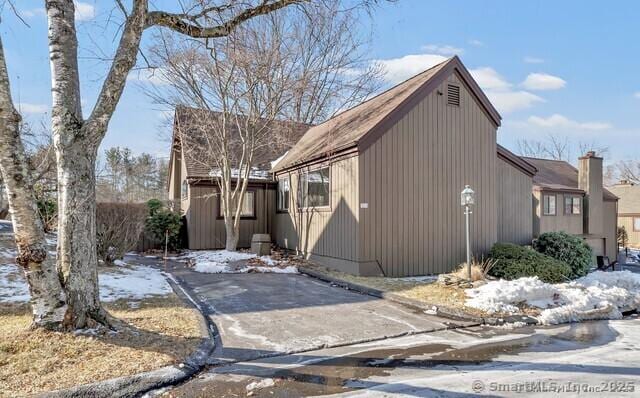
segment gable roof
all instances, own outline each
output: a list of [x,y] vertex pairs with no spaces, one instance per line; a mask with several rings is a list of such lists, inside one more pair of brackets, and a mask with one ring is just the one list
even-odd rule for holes
[[[534,188],[541,190],[547,190],[564,191],[580,193],[585,193],[585,191],[579,188],[578,177],[579,173],[578,169],[566,161],[545,159],[526,157],[521,157],[527,162],[535,166],[538,171],[533,178]],[[608,200],[618,200],[615,195],[605,188],[603,188],[603,199]]]
[[618,205],[618,210],[619,214],[640,214],[640,185],[626,184],[621,184],[615,185],[608,189],[619,198]]
[[[219,120],[222,114],[218,112],[178,105],[175,110],[173,129],[172,148],[171,159],[175,150],[181,150],[184,158],[187,178],[210,178],[211,167],[198,160],[197,155],[199,147],[205,147],[204,140],[201,136],[208,120],[213,121]],[[272,120],[267,122],[270,129],[279,129],[284,137],[282,145],[269,145],[258,151],[255,155],[255,172],[252,171],[250,178],[262,180],[269,177],[267,173],[271,167],[271,162],[280,157],[296,143],[300,138],[311,126],[307,124],[285,121]],[[241,154],[241,147],[235,146],[235,157],[239,158]],[[171,168],[173,162],[169,162]],[[184,154],[194,154],[189,156]]]
[[385,132],[394,122],[398,120],[412,108],[416,102],[429,94],[454,71],[458,72],[463,82],[467,85],[496,127],[500,125],[501,117],[464,66],[458,57],[454,56],[366,101],[335,116],[320,124],[309,129],[283,159],[275,166],[274,171],[278,171],[332,155],[357,146],[362,148],[363,138],[369,136],[374,139],[377,135]]
[[518,169],[524,173],[530,176],[534,176],[538,171],[536,167],[519,156],[510,151],[501,145],[497,144],[497,154],[499,158],[509,163],[514,167]]

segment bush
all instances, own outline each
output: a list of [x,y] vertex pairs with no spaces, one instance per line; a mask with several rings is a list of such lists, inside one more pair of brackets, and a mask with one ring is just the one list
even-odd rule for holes
[[57,226],[57,216],[58,214],[57,203],[54,199],[48,198],[37,199],[37,204],[38,214],[42,223],[45,232],[50,232],[55,230]]
[[593,251],[583,239],[563,232],[549,232],[541,234],[533,243],[533,246],[536,251],[566,263],[571,267],[572,274],[570,278],[574,279],[586,275],[591,267],[593,255]]
[[567,281],[571,275],[571,269],[568,264],[537,252],[530,248],[509,243],[497,243],[492,248],[490,252],[490,256],[495,262],[489,273],[493,276],[509,280],[525,277],[536,276],[541,280],[548,283],[557,283]]
[[122,259],[125,253],[135,248],[144,229],[147,212],[146,206],[142,204],[114,203],[98,203],[96,209],[96,227],[97,249],[98,258],[103,260],[107,264],[111,264],[117,259]]
[[182,223],[180,214],[171,210],[162,204],[162,202],[156,199],[152,199],[147,202],[148,214],[145,227],[146,231],[150,234],[164,246],[166,232],[168,231],[168,248],[173,251],[181,248],[181,241],[180,234]]

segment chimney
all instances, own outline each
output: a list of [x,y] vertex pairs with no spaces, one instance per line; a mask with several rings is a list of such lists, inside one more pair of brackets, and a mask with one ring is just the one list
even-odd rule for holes
[[579,188],[585,191],[583,210],[584,233],[599,235],[603,233],[603,158],[596,156],[595,151],[589,151],[583,156],[579,158]]

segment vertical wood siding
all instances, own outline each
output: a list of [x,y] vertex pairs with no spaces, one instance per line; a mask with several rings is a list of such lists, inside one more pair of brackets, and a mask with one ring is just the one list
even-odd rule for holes
[[498,223],[498,241],[519,244],[530,244],[532,239],[533,225],[533,213],[529,209],[533,209],[532,188],[532,177],[525,174],[501,159],[498,159],[497,164],[498,202],[497,200]]
[[[473,210],[471,226],[472,246],[475,255],[485,254],[497,240],[496,129],[457,74],[453,74],[386,133],[360,155],[360,202],[368,202],[368,208],[360,210],[360,261],[378,261],[387,276],[400,276],[430,274],[447,272],[465,260],[464,216],[460,203],[460,193],[466,183],[476,191],[476,204]],[[460,85],[461,107],[446,105],[446,95],[438,95],[447,92],[447,83]]]
[[[564,215],[564,200],[565,194],[561,192],[555,192],[545,191],[544,195],[548,194],[556,196],[556,215],[543,215],[542,198],[542,194],[539,190],[534,193],[535,216],[534,225],[534,238],[545,232],[563,231],[572,234],[579,235],[584,233],[583,222],[583,214],[577,215]],[[566,194],[570,196],[575,196],[575,194]],[[584,197],[581,203],[584,204]],[[584,207],[581,212],[584,213]]]
[[[606,240],[606,245],[605,250],[611,261],[616,261],[617,257],[617,251],[618,247],[617,242],[617,229],[618,223],[617,202],[613,201],[603,201],[603,235]],[[633,226],[626,231],[633,231]]]
[[[619,215],[618,218],[617,225],[626,229],[628,237],[628,246],[633,247],[640,248],[640,231],[634,231],[633,226],[633,222],[634,216]],[[605,207],[608,206],[606,205],[611,202],[605,202]]]
[[[187,212],[187,227],[189,238],[189,249],[220,249],[225,247],[226,234],[223,220],[217,218],[218,212],[218,201],[217,190],[216,186],[198,185],[190,185],[189,206]],[[248,188],[255,191],[256,209],[256,219],[243,219],[240,223],[240,232],[239,247],[249,247],[254,233],[270,233],[271,226],[275,209],[275,190],[262,187]]]
[[[312,254],[350,261],[357,261],[358,251],[358,186],[359,182],[358,169],[358,157],[351,157],[333,162],[330,166],[330,208],[297,211],[297,204],[298,174],[303,170],[298,170],[278,176],[278,178],[290,178],[291,194],[291,201],[289,212],[285,213],[276,213],[273,232],[275,242],[281,247],[300,251],[306,254]],[[319,167],[311,166],[311,170]]]

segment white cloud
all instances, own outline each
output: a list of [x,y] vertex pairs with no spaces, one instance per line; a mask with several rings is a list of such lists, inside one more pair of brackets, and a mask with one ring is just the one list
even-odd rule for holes
[[385,72],[385,79],[390,83],[399,83],[413,76],[446,60],[447,58],[441,55],[433,54],[411,54],[399,58],[375,61],[381,66]]
[[38,104],[26,103],[22,102],[24,103],[19,103],[16,105],[17,109],[20,113],[33,114],[45,113],[49,111],[49,105],[43,104]]
[[95,16],[95,7],[91,4],[79,1],[75,1],[75,19],[78,21],[84,21],[93,19]]
[[447,56],[460,55],[464,52],[464,49],[448,45],[429,44],[422,47],[422,50],[426,52],[431,53]]
[[163,69],[161,68],[156,68],[152,69],[142,69],[133,71],[128,75],[127,80],[134,81],[142,83],[146,83],[160,86],[169,84]]
[[484,43],[481,41],[476,39],[472,39],[468,41],[469,44],[476,47],[480,47],[484,46]]
[[543,98],[529,92],[521,90],[513,90],[513,85],[505,79],[505,78],[492,68],[488,67],[483,67],[470,70],[471,74],[483,90],[492,103],[501,113],[505,114],[532,107],[536,103],[544,102]]
[[579,122],[568,118],[559,114],[554,114],[546,118],[537,116],[531,116],[526,120],[529,124],[540,128],[553,129],[585,130],[594,131],[611,129],[613,127],[610,123],[596,121],[586,122]]
[[485,93],[493,105],[503,114],[505,114],[520,110],[529,108],[538,103],[545,102],[544,99],[534,94],[524,91],[505,91],[485,90]]
[[559,77],[548,74],[542,73],[530,73],[526,78],[522,84],[523,87],[530,90],[555,90],[563,88],[566,86],[566,81]]
[[635,97],[635,98],[640,99],[640,91],[636,92],[632,95]]
[[534,64],[540,64],[545,62],[545,60],[541,58],[529,56],[525,56],[523,60],[525,63]]
[[483,89],[492,90],[492,89],[501,90],[509,89],[511,85],[508,81],[492,68],[488,67],[482,67],[470,70],[471,74],[476,81]]

